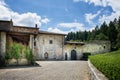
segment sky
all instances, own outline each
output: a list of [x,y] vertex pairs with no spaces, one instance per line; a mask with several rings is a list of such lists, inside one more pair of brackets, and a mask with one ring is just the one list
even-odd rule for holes
[[0,0],[0,20],[8,20],[12,19],[14,25],[22,26],[35,27],[35,24],[37,24],[40,30],[48,31],[52,32],[63,33],[67,33],[72,31],[74,32],[79,31],[90,30],[94,29],[97,24],[98,26],[104,22],[109,23],[109,22],[114,20],[114,18],[119,18],[120,14],[120,0]]

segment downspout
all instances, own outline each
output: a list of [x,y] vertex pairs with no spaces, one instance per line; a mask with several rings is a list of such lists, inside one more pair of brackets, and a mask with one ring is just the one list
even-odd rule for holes
[[64,60],[64,56],[63,58],[64,54],[64,35],[62,38],[62,60]]

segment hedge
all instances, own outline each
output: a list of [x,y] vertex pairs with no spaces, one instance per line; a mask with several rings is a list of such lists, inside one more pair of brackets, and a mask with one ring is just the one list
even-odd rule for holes
[[84,52],[82,57],[81,60],[88,60],[88,56],[92,55],[91,54],[90,52]]
[[89,56],[89,58],[93,65],[99,70],[107,77],[110,79],[108,80],[120,80],[120,50],[117,51],[108,53],[95,55],[93,56]]

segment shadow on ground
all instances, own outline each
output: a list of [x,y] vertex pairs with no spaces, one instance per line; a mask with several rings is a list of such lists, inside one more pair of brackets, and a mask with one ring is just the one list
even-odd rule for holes
[[33,65],[12,65],[8,66],[0,67],[0,69],[12,69],[23,68],[27,68],[38,67],[42,67],[40,64],[36,63]]

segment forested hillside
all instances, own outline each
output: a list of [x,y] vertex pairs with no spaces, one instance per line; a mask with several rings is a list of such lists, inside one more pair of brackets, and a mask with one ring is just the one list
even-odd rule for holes
[[114,21],[110,21],[109,25],[108,23],[107,25],[106,22],[105,22],[99,26],[96,26],[95,29],[94,29],[91,31],[87,31],[85,30],[86,31],[82,31],[72,32],[68,33],[67,37],[64,39],[67,41],[72,41],[70,40],[75,41],[83,41],[98,40],[109,40],[111,43],[111,48],[112,50],[120,48],[120,16],[117,20],[115,17]]

